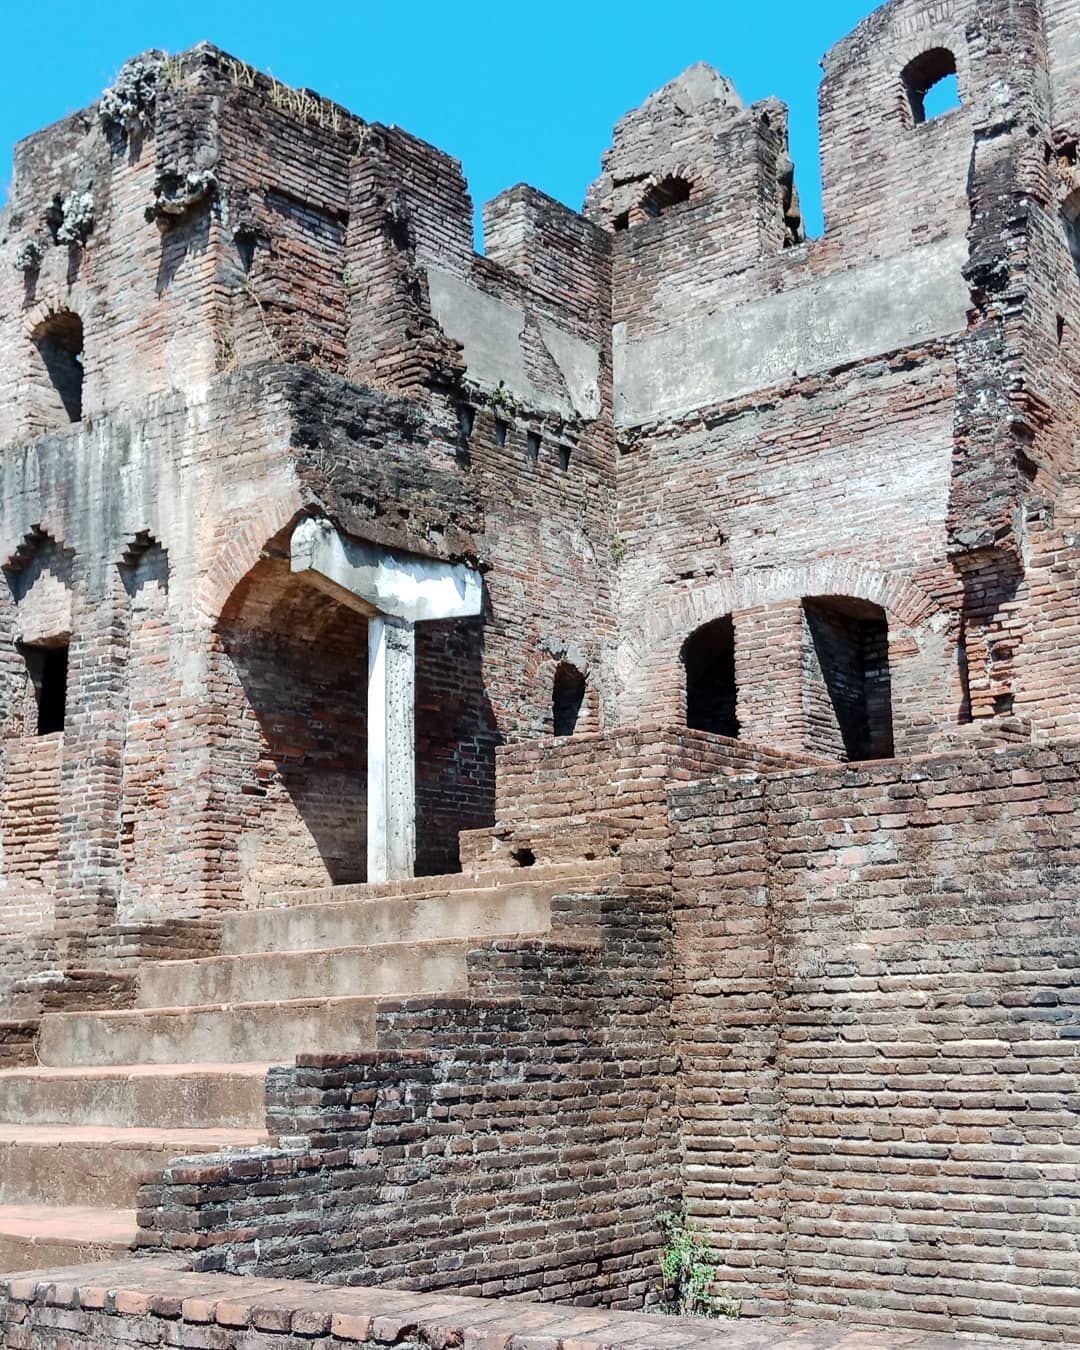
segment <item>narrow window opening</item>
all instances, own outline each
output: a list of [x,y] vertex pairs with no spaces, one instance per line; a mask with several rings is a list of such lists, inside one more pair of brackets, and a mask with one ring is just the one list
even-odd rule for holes
[[507,422],[501,419],[496,419],[495,424],[495,437],[496,445],[501,448],[505,447],[507,438],[508,426]]
[[575,667],[563,662],[556,670],[553,688],[552,706],[553,712],[553,728],[555,736],[568,736],[574,734],[583,704],[586,690],[586,679],[584,674]]
[[1063,344],[1066,326],[1066,322],[1063,315],[1057,313],[1056,320],[1056,329],[1057,343],[1059,346]]
[[464,404],[459,406],[458,412],[459,420],[459,428],[462,439],[466,441],[472,436],[475,420],[475,411],[470,405]]
[[910,105],[913,121],[917,126],[961,106],[954,53],[944,48],[936,48],[924,53],[908,64],[902,73],[902,79]]
[[539,458],[541,439],[538,433],[529,431],[526,437],[526,457],[528,461],[535,464]]
[[33,342],[41,358],[47,379],[63,413],[69,422],[78,423],[82,418],[83,364],[83,328],[81,320],[76,314],[67,312],[53,316],[38,327],[33,334]]
[[29,647],[25,649],[25,656],[37,699],[37,714],[36,731],[39,736],[63,731],[65,726],[68,667],[68,646],[50,647]]
[[1075,191],[1065,203],[1063,214],[1063,220],[1066,239],[1078,277],[1080,279],[1080,191]]
[[735,738],[739,735],[740,724],[737,715],[737,697],[734,625],[731,616],[726,616],[706,624],[693,633],[684,645],[682,657],[686,676],[686,724],[690,728]]
[[571,449],[568,445],[560,444],[558,447],[558,460],[560,468],[564,472],[569,469],[572,454]]
[[629,209],[616,215],[613,220],[613,229],[617,232],[624,231],[629,228],[630,218]]
[[807,750],[852,761],[892,757],[894,752],[887,619],[883,609],[868,602],[842,597],[804,600],[804,711],[807,721]]
[[245,230],[236,232],[234,239],[244,273],[249,275],[254,263],[256,248],[256,238],[253,232]]
[[653,186],[642,199],[641,207],[646,216],[653,218],[658,217],[674,206],[689,200],[691,193],[691,184],[681,177],[671,176]]

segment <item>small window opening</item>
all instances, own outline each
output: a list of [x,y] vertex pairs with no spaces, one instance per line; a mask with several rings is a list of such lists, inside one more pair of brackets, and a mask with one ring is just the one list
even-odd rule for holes
[[513,851],[511,855],[515,864],[520,867],[532,867],[536,861],[534,851],[528,848],[520,848]]
[[630,217],[629,209],[614,216],[613,223],[613,229],[617,232],[629,229]]
[[732,616],[725,616],[704,625],[689,637],[683,649],[683,662],[686,674],[686,721],[688,727],[734,738],[738,736],[737,698],[734,627]]
[[652,187],[641,200],[641,208],[648,217],[658,217],[674,206],[689,200],[691,193],[691,184],[685,179],[675,176],[666,178]]
[[246,231],[239,231],[233,236],[244,273],[249,274],[253,267],[256,249],[256,238],[253,232]]
[[80,317],[74,313],[66,312],[53,316],[38,327],[33,334],[33,341],[40,355],[49,380],[69,421],[74,424],[82,420],[83,363],[83,327]]
[[902,78],[909,101],[914,123],[921,124],[931,120],[950,110],[961,106],[954,53],[944,48],[935,48],[914,59],[903,71]]
[[568,736],[574,734],[583,704],[586,690],[586,679],[584,674],[575,667],[563,662],[556,670],[553,687],[552,705],[553,713],[553,728],[555,736]]
[[505,447],[507,438],[508,426],[507,422],[501,419],[496,419],[495,424],[495,437],[496,445],[501,448]]
[[37,700],[37,735],[47,735],[64,730],[65,722],[68,669],[68,647],[64,645],[51,647],[29,647],[24,650]]
[[803,600],[805,642],[803,656],[804,684],[804,712],[807,718],[807,747],[809,751],[852,761],[893,757],[894,753],[887,615],[878,605],[845,596]]
[[1056,331],[1057,343],[1059,346],[1063,344],[1066,327],[1066,322],[1063,315],[1057,313],[1056,320]]
[[1080,190],[1072,194],[1065,204],[1063,214],[1063,220],[1066,239],[1078,277],[1080,279]]
[[572,451],[570,446],[563,444],[559,444],[557,452],[560,469],[565,472],[569,469]]
[[470,405],[464,404],[459,406],[458,412],[460,433],[463,440],[468,440],[473,432],[475,420],[475,411]]
[[529,462],[534,463],[538,461],[540,450],[541,439],[538,433],[530,431],[526,437],[526,457]]

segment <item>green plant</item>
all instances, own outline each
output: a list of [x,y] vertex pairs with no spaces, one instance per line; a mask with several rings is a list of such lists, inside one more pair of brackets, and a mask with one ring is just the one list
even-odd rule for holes
[[662,1282],[658,1289],[660,1300],[654,1311],[671,1315],[738,1318],[742,1304],[725,1291],[713,1294],[717,1271],[706,1241],[702,1234],[690,1227],[687,1214],[683,1211],[678,1213],[666,1212],[659,1217],[662,1240],[660,1263]]
[[162,86],[169,89],[177,88],[182,84],[184,76],[183,63],[179,56],[171,56],[167,53],[163,53],[160,69],[159,80]]
[[627,551],[627,543],[624,537],[620,535],[614,535],[612,541],[612,559],[615,566],[620,567],[626,557]]
[[493,390],[482,396],[484,402],[494,414],[504,416],[509,420],[525,412],[525,405],[506,389],[504,384],[501,380],[499,385]]

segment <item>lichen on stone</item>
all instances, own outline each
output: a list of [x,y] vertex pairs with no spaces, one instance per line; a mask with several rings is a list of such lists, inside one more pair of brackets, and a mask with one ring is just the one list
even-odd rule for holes
[[20,246],[15,255],[14,263],[17,270],[26,273],[34,271],[39,267],[44,255],[44,246],[36,237],[26,241]]
[[146,130],[152,125],[153,113],[160,84],[164,62],[159,55],[131,58],[120,70],[113,85],[102,93],[99,108],[99,117],[107,133],[124,135],[133,130]]
[[184,173],[160,172],[155,181],[155,197],[153,205],[147,208],[146,214],[149,219],[175,218],[183,215],[216,196],[218,185],[217,175],[212,168],[192,169]]
[[72,243],[83,245],[94,227],[94,201],[91,191],[73,191],[61,199],[57,196],[46,213],[46,220],[53,232],[56,243]]

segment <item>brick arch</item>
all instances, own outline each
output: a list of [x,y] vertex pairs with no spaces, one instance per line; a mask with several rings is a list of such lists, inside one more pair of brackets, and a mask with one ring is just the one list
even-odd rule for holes
[[917,631],[948,617],[932,596],[907,579],[869,566],[829,559],[816,559],[800,564],[755,570],[687,590],[661,604],[625,636],[618,651],[618,675],[623,694],[633,692],[639,672],[646,662],[660,657],[675,659],[685,639],[704,624],[718,617],[772,604],[799,600],[812,596],[846,596],[874,603],[886,611],[891,627]]
[[152,549],[157,548],[167,555],[168,549],[159,537],[149,527],[127,533],[117,555],[113,560],[119,566],[135,567],[141,558]]
[[23,314],[23,332],[28,341],[32,340],[36,332],[44,325],[57,318],[67,315],[77,315],[81,321],[84,317],[82,306],[73,297],[61,298],[54,295],[38,301]]
[[968,65],[968,46],[963,24],[959,22],[953,25],[932,25],[881,49],[879,59],[890,68],[895,68],[897,77],[906,66],[928,51],[940,48],[948,50],[953,56],[956,62],[958,74],[966,74]]
[[214,549],[213,561],[196,585],[194,596],[195,608],[212,622],[216,622],[239,584],[257,565],[271,546],[287,544],[287,535],[304,513],[293,494],[285,497],[262,502],[242,519],[220,522],[210,546]]
[[42,523],[38,522],[31,526],[22,536],[19,542],[7,555],[1,566],[5,572],[11,573],[23,570],[43,547],[51,546],[69,562],[75,558],[75,550],[64,543],[56,531],[43,527]]
[[906,628],[920,628],[943,611],[929,594],[910,581],[872,567],[821,558],[799,565],[762,569],[685,591],[644,620],[634,636],[651,646],[658,640],[678,637],[680,641],[710,619],[748,609],[818,595],[840,595],[865,600],[880,606],[893,619]]
[[593,678],[595,663],[584,649],[574,642],[545,641],[535,647],[529,656],[525,669],[526,688],[534,691],[534,702],[536,707],[545,709],[549,707],[556,673],[560,666],[569,665],[577,669],[586,680],[586,703],[582,711],[591,730],[597,728],[591,724],[599,720],[599,690]]

